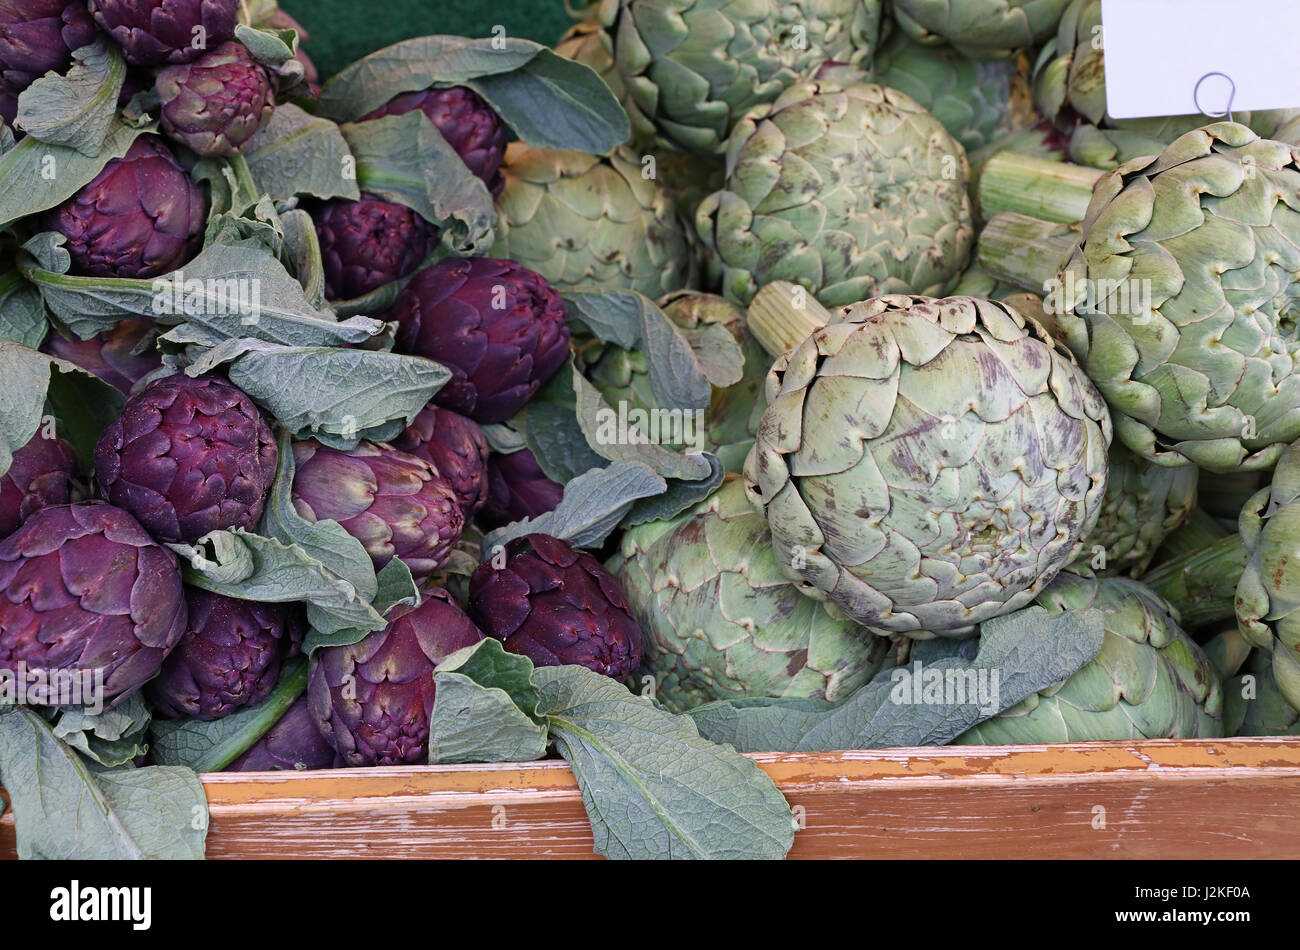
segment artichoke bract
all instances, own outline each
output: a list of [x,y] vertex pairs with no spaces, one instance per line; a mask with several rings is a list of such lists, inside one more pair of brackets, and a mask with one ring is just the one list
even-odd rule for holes
[[97,377],[125,394],[129,394],[140,380],[162,367],[162,356],[154,346],[152,321],[142,319],[130,319],[123,321],[111,330],[97,335],[87,340],[69,339],[56,332],[49,335],[42,347],[42,351],[73,364]]
[[253,137],[269,120],[274,109],[276,89],[270,73],[253,58],[241,43],[230,41],[190,62],[169,66],[159,71],[155,87],[161,102],[161,124],[165,133],[198,154],[206,156],[228,156],[239,154]]
[[309,521],[334,520],[363,545],[378,570],[384,567],[395,557],[400,557],[418,580],[441,568],[461,535],[466,521],[453,489],[427,461],[386,445],[362,441],[356,448],[346,451],[327,447],[312,439],[293,443],[296,468],[291,497],[299,515]]
[[1102,612],[1105,638],[1099,655],[1062,685],[1031,696],[960,736],[955,743],[984,745],[1173,738],[1218,738],[1224,735],[1223,692],[1217,671],[1198,645],[1182,630],[1173,607],[1144,585],[1128,578],[1089,579],[1065,572],[1037,598],[1039,604],[1053,614],[1092,608]]
[[398,349],[442,363],[454,376],[435,396],[434,402],[481,423],[503,422],[512,416],[562,367],[569,354],[569,330],[565,320],[565,304],[543,276],[510,260],[473,258],[446,260],[418,272],[398,298],[387,318],[398,322]]
[[991,226],[981,240],[981,260],[999,258],[1010,276],[1026,286],[1051,288],[1048,300],[1066,342],[1110,405],[1117,437],[1134,452],[1165,466],[1195,464],[1214,473],[1272,468],[1286,446],[1300,437],[1300,376],[1295,322],[1300,303],[1300,154],[1284,143],[1261,139],[1243,125],[1221,122],[1183,135],[1158,155],[1126,163],[1097,182],[1082,227],[1082,240],[1067,253],[1032,241],[1016,241],[1006,248],[990,240]]
[[429,405],[419,413],[413,422],[394,442],[394,447],[419,457],[430,463],[442,478],[451,485],[467,522],[481,509],[487,499],[489,484],[487,465],[490,449],[482,429],[471,420],[452,411]]
[[122,48],[128,62],[138,65],[188,62],[234,37],[241,0],[89,0],[89,9],[95,20]]
[[1142,575],[1165,539],[1189,519],[1197,505],[1198,470],[1191,466],[1171,468],[1156,465],[1131,453],[1118,444],[1111,448],[1109,477],[1101,511],[1096,526],[1085,538],[1079,558],[1079,564],[1089,564],[1100,573]]
[[64,73],[71,63],[73,51],[93,43],[97,31],[83,0],[0,0],[0,85],[17,95],[49,71]]
[[[712,387],[710,403],[704,417],[702,446],[704,450],[715,453],[728,471],[739,472],[752,443],[765,405],[763,392],[767,372],[773,360],[749,332],[744,310],[716,295],[685,291],[664,298],[659,302],[666,316],[681,328],[691,330],[714,325],[726,328],[741,349],[744,359],[741,379],[729,387]],[[631,408],[647,410],[675,408],[670,406],[658,406],[651,387],[647,358],[642,351],[609,346],[587,368],[587,377],[600,389],[610,406],[626,403]]]
[[475,92],[467,87],[450,86],[400,94],[381,107],[366,115],[365,120],[405,114],[417,110],[424,113],[470,170],[487,185],[495,196],[504,185],[499,172],[506,150],[506,127],[500,116]]
[[776,361],[767,380],[767,406],[744,471],[752,503],[767,514],[779,565],[810,596],[829,599],[851,618],[872,629],[920,637],[967,635],[980,622],[1024,607],[1075,557],[1081,540],[1093,529],[1104,503],[1111,427],[1104,402],[1071,357],[1041,327],[1004,304],[969,298],[880,297],[846,308],[839,323],[794,305],[790,285],[772,285],[750,309],[751,326],[770,351],[785,347],[768,341],[786,331],[797,340],[807,327],[822,326]]
[[974,239],[966,153],[934,116],[905,94],[872,83],[843,85],[827,79],[795,83],[771,104],[747,114],[737,124],[727,145],[727,187],[705,199],[696,211],[696,230],[720,266],[723,292],[731,300],[747,305],[761,286],[777,279],[802,284],[826,306],[844,305],[890,293],[941,295],[949,291],[965,268]]
[[629,611],[626,597],[617,580],[590,555],[559,539],[537,533],[510,540],[505,547],[505,564],[498,568],[493,559],[483,562],[471,577],[468,612],[485,634],[501,640],[506,650],[526,656],[537,666],[578,665],[620,681],[639,667],[645,648],[644,634]]
[[130,514],[99,501],[48,508],[32,516],[0,545],[0,666],[13,670],[20,661],[30,669],[81,671],[103,673],[103,699],[106,703],[126,697],[152,678],[185,632],[187,611],[177,559],[173,553],[154,542]]
[[1257,650],[1252,653],[1246,673],[1223,682],[1225,734],[1236,736],[1267,736],[1300,735],[1300,710],[1291,704],[1281,692],[1274,674],[1272,661],[1268,651]]
[[656,696],[666,707],[679,712],[708,701],[753,697],[817,698],[835,702],[848,696],[884,666],[891,641],[874,636],[851,621],[833,617],[821,604],[802,595],[778,567],[766,520],[751,508],[740,480],[729,480],[707,501],[669,522],[653,522],[633,527],[624,534],[621,551],[606,564],[625,590],[631,611],[646,635],[645,669],[657,678]]
[[99,174],[65,203],[43,215],[42,228],[64,234],[76,274],[95,277],[148,278],[168,273],[184,265],[199,248],[207,214],[207,203],[202,190],[188,175],[157,136],[138,137],[123,158],[110,160]]
[[1013,102],[1014,81],[1018,72],[1015,63],[1008,61],[975,61],[946,46],[928,46],[913,41],[900,32],[885,44],[872,63],[875,78],[880,84],[908,95],[934,115],[967,151],[978,149],[1015,130],[1021,120],[1032,117],[1032,104]]
[[533,148],[516,141],[508,146],[502,172],[506,185],[497,200],[498,222],[492,256],[513,259],[538,272],[559,290],[629,288],[653,299],[694,285],[698,269],[684,225],[670,196],[653,179],[643,178],[639,157],[623,147],[602,158],[579,152]]
[[444,590],[430,590],[418,607],[398,606],[389,615],[388,627],[365,636],[357,645],[319,648],[311,657],[307,693],[310,711],[318,729],[338,754],[343,765],[353,767],[426,763],[432,710],[436,692],[433,671],[446,656],[482,640],[483,635]]
[[826,61],[869,64],[879,35],[882,3],[878,0],[604,0],[599,20],[612,39],[614,61],[628,94],[624,101],[638,139],[652,136],[669,148],[698,152],[719,151],[736,120],[750,108],[773,101],[786,87],[816,71]]
[[227,772],[321,770],[332,768],[337,754],[321,733],[311,712],[308,697],[303,694],[289,709],[258,741],[226,768]]
[[192,378],[182,374],[158,379],[127,399],[120,417],[104,432],[95,450],[96,481],[104,498],[132,513],[156,539],[169,542],[194,542],[210,532],[235,528],[252,529],[259,520],[277,470],[278,451],[273,434],[254,402],[244,393],[224,380],[211,377]]
[[279,676],[282,641],[286,641],[287,610],[279,605],[243,601],[194,588],[187,588],[188,624],[184,635],[162,666],[159,675],[146,686],[147,695],[156,713],[171,718],[191,717],[207,721],[223,718],[243,707],[259,703],[271,693]]
[[490,455],[487,468],[488,478],[488,496],[480,515],[480,521],[489,528],[496,528],[518,521],[535,518],[555,509],[563,498],[564,485],[547,477],[531,451],[525,448],[509,454],[494,453]]
[[948,43],[974,58],[1010,58],[1023,48],[1035,46],[1054,32],[1070,0],[894,0],[892,11],[895,20],[905,33],[917,41],[929,44]]
[[576,24],[568,30],[554,48],[556,54],[587,66],[597,73],[620,102],[627,102],[626,89],[612,56],[612,40],[595,20]]
[[359,201],[340,199],[324,203],[312,215],[321,248],[327,300],[354,300],[414,272],[437,246],[438,231],[407,205],[384,201],[371,195],[363,195]]
[[77,470],[76,452],[69,443],[58,437],[49,438],[39,431],[28,443],[14,451],[7,471],[0,476],[0,540],[12,533],[30,516],[48,507],[68,504],[74,480]]

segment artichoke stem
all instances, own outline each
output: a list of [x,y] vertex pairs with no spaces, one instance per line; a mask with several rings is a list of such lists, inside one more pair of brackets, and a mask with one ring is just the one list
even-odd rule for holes
[[1198,507],[1192,513],[1188,521],[1167,537],[1156,554],[1154,563],[1160,565],[1175,559],[1201,550],[1231,534],[1208,512]]
[[1144,576],[1142,581],[1179,609],[1183,626],[1188,629],[1234,617],[1236,588],[1249,559],[1249,552],[1239,536],[1231,535],[1207,546],[1169,561]]
[[1079,232],[1073,228],[1016,213],[1005,212],[997,215],[989,221],[980,237],[978,252],[979,263],[990,275],[1034,293],[1045,294],[1063,271],[1079,240]]
[[981,170],[977,196],[981,214],[988,219],[1002,212],[1015,212],[1058,223],[1072,224],[1084,220],[1091,200],[1094,187],[1104,173],[1098,170],[1009,151],[1003,151],[989,158]]
[[763,286],[748,308],[748,325],[754,336],[769,354],[777,358],[801,343],[819,329],[837,320],[831,312],[819,303],[811,293],[801,286],[785,281],[776,281]]

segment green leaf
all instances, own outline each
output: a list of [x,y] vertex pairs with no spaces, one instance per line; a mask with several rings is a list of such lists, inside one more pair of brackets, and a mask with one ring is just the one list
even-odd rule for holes
[[308,195],[324,200],[332,198],[360,199],[360,190],[356,181],[351,151],[336,123],[311,115],[295,105],[287,103],[278,106],[265,126],[249,142],[245,155],[249,170],[260,191],[277,200],[285,200],[296,195]]
[[95,714],[82,710],[69,708],[62,711],[54,727],[54,735],[103,767],[110,769],[129,764],[147,751],[147,735],[151,719],[151,713],[141,693],[137,692],[114,708]]
[[202,859],[208,823],[206,796],[196,775],[189,769],[168,767],[128,768],[109,772],[93,771],[73,749],[56,738],[49,723],[23,707],[0,717],[0,775],[14,810],[18,857],[25,859]]
[[463,673],[435,672],[436,693],[430,733],[430,764],[439,764],[533,761],[545,757],[548,745],[547,730],[522,712],[503,689],[482,685]]
[[666,493],[640,500],[621,522],[624,528],[653,521],[671,519],[709,497],[722,483],[726,476],[726,469],[720,459],[710,453],[704,453],[702,457],[707,460],[711,467],[710,475],[703,479],[693,481],[669,480]]
[[99,155],[116,118],[118,101],[126,74],[126,65],[119,48],[101,35],[91,44],[72,52],[73,62],[66,76],[50,75],[37,79],[19,97],[17,124],[35,138],[48,145],[66,146],[92,159]]
[[249,337],[290,346],[338,346],[363,343],[383,330],[383,323],[358,316],[339,323],[331,312],[316,309],[307,301],[302,287],[269,250],[261,246],[218,244],[209,246],[182,269],[153,280],[76,277],[39,267],[30,259],[19,264],[24,276],[39,287],[47,305],[71,331],[84,340],[111,328],[125,318],[142,316],[168,323],[182,323],[212,341]]
[[110,128],[100,151],[95,156],[86,156],[73,147],[44,143],[30,135],[0,159],[0,229],[7,228],[18,220],[55,207],[70,198],[99,174],[110,160],[123,157],[139,135],[152,130],[148,128],[136,128],[115,122]]
[[15,270],[0,275],[0,338],[22,344],[33,349],[39,349],[49,330],[49,326],[43,302],[38,291]]
[[[816,751],[942,745],[1035,693],[1062,683],[1097,656],[1104,638],[1102,613],[1093,609],[1051,615],[1040,607],[1031,608],[983,623],[979,641],[928,641],[915,647],[912,657],[923,665],[885,671],[837,705],[818,700],[749,699],[720,701],[699,706],[689,712],[703,735],[745,751]],[[990,689],[986,697],[969,690],[961,703],[932,700],[910,686],[925,681],[922,672],[964,683],[985,682]],[[973,660],[962,654],[979,648]]]
[[470,254],[477,248],[490,249],[495,215],[492,198],[483,182],[467,166],[424,113],[416,110],[405,114],[345,125],[340,129],[355,156],[359,188],[389,201],[405,204],[442,230],[442,243],[459,254]]
[[20,344],[0,340],[0,404],[0,474],[7,473],[12,462],[13,452],[27,444],[36,434],[41,425],[53,358]]
[[53,361],[55,371],[51,376],[46,396],[47,402],[58,421],[58,435],[68,440],[76,450],[82,471],[89,473],[92,467],[94,450],[105,429],[119,417],[126,397],[118,390],[94,375],[63,361]]
[[598,74],[583,64],[562,57],[543,47],[523,68],[511,73],[481,76],[466,83],[488,101],[522,140],[534,146],[604,155],[627,141],[630,135],[630,124],[626,113]]
[[532,678],[540,693],[538,713],[549,717],[552,736],[558,750],[570,764],[579,783],[599,854],[610,858],[639,859],[711,858],[726,859],[783,859],[793,844],[794,824],[789,806],[770,778],[751,761],[730,748],[702,738],[688,717],[671,715],[607,677],[574,665],[538,668]]
[[182,766],[200,773],[221,771],[253,745],[275,725],[306,690],[308,675],[308,661],[301,655],[285,662],[275,688],[267,699],[258,705],[244,708],[219,720],[208,722],[192,719],[175,720],[155,719],[152,728],[155,760],[165,765]]
[[444,366],[420,357],[386,352],[318,347],[284,347],[249,339],[228,340],[204,352],[192,354],[195,358],[187,373],[198,377],[229,361],[228,379],[273,414],[297,438],[332,436],[332,443],[350,448],[382,427],[392,437],[391,423],[399,423],[397,433],[408,426],[452,376]]
[[563,498],[557,508],[535,518],[513,523],[490,533],[484,538],[483,551],[485,558],[491,556],[492,550],[514,538],[533,533],[542,533],[566,540],[579,548],[598,548],[620,523],[638,500],[662,494],[667,484],[646,466],[635,462],[616,462],[603,469],[594,469],[570,481],[565,487]]

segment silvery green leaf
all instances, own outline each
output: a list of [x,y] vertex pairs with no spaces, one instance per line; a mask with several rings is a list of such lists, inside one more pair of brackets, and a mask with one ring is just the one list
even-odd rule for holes
[[76,751],[55,737],[49,722],[23,707],[0,717],[0,776],[14,812],[18,856],[23,859],[202,859],[208,823],[206,795],[196,775],[189,769],[158,766],[107,771],[94,771]]
[[38,349],[49,331],[44,305],[38,291],[17,272],[11,270],[0,275],[0,338],[16,342],[34,349]]
[[[1037,606],[983,623],[975,657],[973,645],[941,640],[913,655],[913,666],[887,670],[837,705],[821,700],[750,699],[720,701],[699,706],[689,711],[703,735],[745,751],[814,751],[943,745],[1036,692],[1061,684],[1097,656],[1104,637],[1102,615],[1096,609],[1052,614]],[[962,685],[964,692],[931,696],[924,690],[934,677]],[[968,685],[985,683],[987,696]]]
[[646,498],[638,502],[623,520],[623,527],[629,527],[652,521],[671,519],[707,498],[721,485],[726,475],[725,467],[717,457],[709,452],[702,455],[712,467],[709,477],[695,481],[669,480],[666,492],[660,495]]
[[0,378],[4,383],[0,388],[0,475],[7,472],[12,462],[13,452],[25,445],[35,436],[42,422],[46,394],[51,376],[52,358],[19,343],[0,340]]
[[244,154],[251,176],[261,191],[277,200],[286,200],[296,195],[310,195],[319,199],[342,198],[356,201],[361,197],[355,174],[347,174],[353,164],[351,152],[337,125],[325,119],[313,116],[289,102],[276,108],[267,124],[250,141]]
[[126,74],[126,66],[119,48],[101,35],[92,44],[73,51],[73,63],[65,76],[49,75],[37,79],[19,97],[17,124],[31,136],[46,144],[68,147],[91,159],[99,155],[116,117],[117,104]]
[[608,678],[575,665],[537,668],[532,678],[539,691],[538,714],[548,717],[554,744],[573,769],[592,825],[596,852],[610,858],[635,859],[784,859],[793,843],[795,825],[790,807],[770,778],[753,762],[729,747],[702,737],[689,717],[672,715]]
[[151,714],[141,692],[137,692],[111,709],[94,714],[82,709],[68,708],[63,710],[54,726],[54,735],[104,768],[114,768],[128,764],[147,751],[147,734],[151,720]]
[[542,533],[566,540],[578,548],[598,548],[619,524],[637,500],[664,493],[666,483],[646,466],[635,462],[616,462],[603,469],[594,469],[569,481],[560,504],[553,510],[537,517],[510,524],[487,535],[483,543],[483,557],[490,558],[494,548],[505,544],[511,539],[533,533]]

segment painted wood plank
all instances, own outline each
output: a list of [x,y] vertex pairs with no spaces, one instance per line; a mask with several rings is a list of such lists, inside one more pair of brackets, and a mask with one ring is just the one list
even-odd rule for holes
[[[753,755],[784,791],[803,823],[792,858],[1201,857],[1300,858],[1300,739],[1281,738],[876,750],[812,754]],[[592,857],[591,834],[573,775],[563,761],[516,764],[362,769],[309,773],[216,774],[203,776],[213,818],[207,848],[210,858],[402,858]],[[14,847],[12,815],[0,819],[0,856],[12,857]]]

